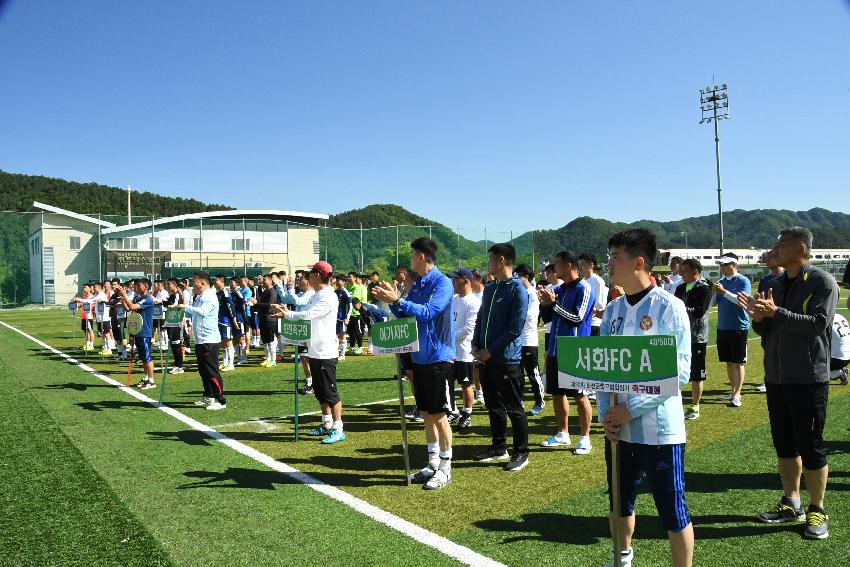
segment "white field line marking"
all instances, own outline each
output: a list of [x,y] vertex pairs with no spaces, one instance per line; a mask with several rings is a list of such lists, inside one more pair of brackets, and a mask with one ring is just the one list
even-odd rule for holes
[[[294,414],[289,415],[251,418],[250,420],[216,425],[215,428],[220,429],[255,424],[264,425],[267,431],[277,430],[277,426],[268,422],[285,420],[295,418]],[[351,405],[346,407],[364,407],[392,402],[397,402],[398,398],[389,399]],[[298,417],[317,415],[322,412],[319,410],[317,411],[298,413]],[[413,398],[415,396],[406,396],[405,400]]]
[[89,374],[108,384],[113,385],[127,394],[154,407],[199,432],[249,458],[289,477],[333,499],[374,520],[391,528],[412,539],[466,564],[476,566],[504,566],[501,563],[381,509],[336,487],[327,484],[238,441],[232,439],[210,427],[166,405],[161,404],[139,392],[116,381],[13,326],[0,320],[0,325],[14,331],[77,366]]

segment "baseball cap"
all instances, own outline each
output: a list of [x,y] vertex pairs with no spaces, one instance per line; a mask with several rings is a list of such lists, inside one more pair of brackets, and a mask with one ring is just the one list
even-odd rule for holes
[[318,273],[326,277],[330,277],[333,273],[333,269],[331,265],[327,262],[323,261],[319,261],[313,265],[310,271],[313,272]]
[[730,252],[720,256],[722,257],[715,262],[719,265],[724,265],[733,263],[736,264],[738,263],[738,256],[734,253]]
[[448,277],[452,279],[460,277],[464,278],[471,281],[473,279],[473,275],[471,270],[467,268],[459,268],[455,271],[451,272],[447,274],[447,278]]

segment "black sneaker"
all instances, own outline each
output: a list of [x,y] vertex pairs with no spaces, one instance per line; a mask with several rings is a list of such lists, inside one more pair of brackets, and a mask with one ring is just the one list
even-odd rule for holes
[[497,449],[491,445],[487,450],[473,457],[473,460],[479,462],[491,462],[504,460],[508,460],[510,457],[505,449]]
[[529,461],[529,457],[528,453],[515,453],[511,458],[508,463],[503,466],[504,470],[510,472],[517,472],[521,470],[527,466]]
[[314,394],[314,390],[312,386],[306,386],[299,389],[298,392],[301,395],[309,395]]
[[413,419],[417,413],[417,409],[414,405],[413,407],[405,412],[404,416],[408,419]]
[[793,507],[788,498],[783,495],[780,501],[772,510],[758,514],[758,519],[763,522],[768,523],[775,523],[798,522],[806,519],[806,515],[801,506],[798,508]]
[[447,415],[447,419],[449,424],[453,424],[454,423],[460,419],[460,413],[449,412]]
[[806,514],[806,523],[804,533],[804,537],[811,539],[825,539],[829,536],[828,531],[828,516],[825,510],[814,505],[810,505]]
[[457,428],[460,430],[467,429],[471,427],[471,414],[467,412],[462,412],[458,420],[457,424]]
[[421,416],[421,412],[418,408],[414,408],[414,410],[412,420],[415,422],[424,422],[424,418]]

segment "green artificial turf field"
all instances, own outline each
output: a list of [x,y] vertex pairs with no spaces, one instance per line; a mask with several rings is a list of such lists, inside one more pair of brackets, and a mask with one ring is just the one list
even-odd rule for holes
[[[4,403],[0,478],[4,483],[0,536],[0,565],[305,565],[348,562],[363,565],[424,565],[450,558],[314,490],[239,453],[96,377],[13,331],[0,326],[0,396]],[[507,565],[600,565],[609,555],[601,427],[593,423],[594,452],[584,457],[536,446],[554,431],[550,404],[540,417],[530,418],[531,464],[520,473],[509,475],[496,466],[473,463],[469,457],[489,442],[486,414],[476,406],[471,433],[455,436],[454,481],[448,489],[434,493],[404,486],[397,401],[393,357],[349,357],[339,365],[339,387],[343,401],[347,442],[327,447],[306,436],[294,443],[293,364],[284,363],[271,370],[257,367],[261,353],[253,350],[252,365],[224,375],[228,409],[210,413],[191,404],[199,395],[199,377],[190,364],[186,374],[168,377],[165,404],[261,452],[397,516]],[[754,514],[774,504],[780,491],[763,398],[752,386],[760,381],[762,354],[757,340],[752,340],[743,408],[733,409],[716,399],[727,383],[713,347],[708,350],[709,376],[700,419],[688,423],[687,494],[696,531],[696,565],[798,564],[849,565],[847,517],[850,513],[850,400],[847,387],[832,383],[827,431],[831,477],[827,497],[831,538],[816,543],[801,539],[799,526],[769,526],[753,521]],[[128,367],[79,350],[78,320],[64,310],[31,308],[0,312],[0,318],[123,384]],[[636,565],[668,565],[665,536],[655,519],[651,497],[642,494],[637,505]],[[425,455],[421,425],[409,424],[412,466],[419,469]],[[318,406],[311,396],[300,398],[302,428],[316,424]],[[157,400],[160,388],[142,393]]]

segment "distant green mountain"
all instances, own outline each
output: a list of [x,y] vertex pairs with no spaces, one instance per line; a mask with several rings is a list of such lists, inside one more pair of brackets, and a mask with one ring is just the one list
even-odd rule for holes
[[[687,239],[687,246],[691,248],[719,248],[719,227],[717,214],[666,222],[643,220],[627,223],[619,223],[588,217],[579,217],[559,229],[534,231],[534,247],[538,256],[550,259],[558,250],[590,251],[602,257],[606,251],[608,238],[615,232],[628,228],[640,227],[650,229],[657,235],[660,248],[685,248]],[[815,248],[850,248],[850,215],[818,208],[805,211],[797,211],[766,209],[749,211],[738,209],[723,213],[725,248],[767,248],[771,246],[782,228],[790,226],[805,226],[813,231]],[[514,240],[519,246],[530,245],[532,234],[526,233]]]
[[[36,201],[84,214],[114,215],[126,219],[127,208],[127,190],[93,183],[81,183],[54,178],[10,173],[0,170],[0,211],[25,211]],[[210,205],[194,199],[163,196],[148,192],[138,192],[134,191],[132,195],[132,214],[142,216],[168,216],[218,210],[228,210],[233,208],[220,205]]]

